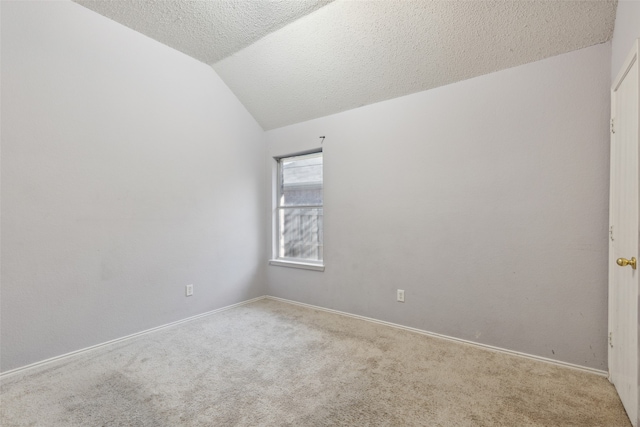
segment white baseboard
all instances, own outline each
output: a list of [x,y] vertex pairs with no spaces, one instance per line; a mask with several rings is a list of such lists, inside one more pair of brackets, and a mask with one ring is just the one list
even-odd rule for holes
[[61,360],[79,355],[108,345],[117,343],[144,335],[175,326],[217,313],[254,302],[266,298],[266,295],[255,298],[213,310],[173,322],[149,329],[119,338],[67,353],[7,371],[0,373],[0,379],[19,373]]
[[0,379],[64,359],[73,357],[108,345],[117,343],[168,328],[240,306],[248,304],[264,299],[269,299],[353,318],[408,331],[453,342],[469,345],[483,349],[530,359],[594,374],[601,376],[608,377],[608,372],[596,369],[520,352],[484,344],[418,329],[376,319],[322,307],[272,296],[261,296],[255,298],[213,310],[153,328],[102,343],[20,367],[0,374]]
[[609,372],[561,361],[502,348],[444,335],[380,320],[358,315],[313,305],[271,296],[267,296],[264,298],[291,304],[296,305],[358,319],[395,328],[409,331],[428,336],[454,342],[473,346],[492,351],[530,359],[594,374],[601,376],[608,377]]

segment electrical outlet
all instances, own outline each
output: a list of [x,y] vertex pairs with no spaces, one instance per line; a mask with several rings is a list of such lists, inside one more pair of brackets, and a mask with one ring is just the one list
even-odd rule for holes
[[398,289],[397,292],[397,301],[400,302],[404,302],[405,300],[405,291],[400,289]]
[[189,284],[188,286],[187,284],[185,290],[186,296],[192,296],[193,294],[193,284]]

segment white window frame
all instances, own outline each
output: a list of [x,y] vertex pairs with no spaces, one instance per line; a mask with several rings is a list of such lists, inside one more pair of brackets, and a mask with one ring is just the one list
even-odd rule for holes
[[[280,205],[282,196],[282,182],[281,161],[288,158],[320,153],[323,157],[323,169],[324,167],[324,154],[322,148],[274,157],[273,180],[274,184],[273,193],[272,227],[272,257],[269,261],[270,265],[311,270],[320,271],[324,271],[324,252],[323,259],[318,261],[294,258],[289,258],[279,257],[280,235],[280,227],[279,214],[281,209],[317,208],[324,209],[324,196],[322,205],[301,205],[285,207]],[[323,179],[323,192],[324,190],[324,177]]]

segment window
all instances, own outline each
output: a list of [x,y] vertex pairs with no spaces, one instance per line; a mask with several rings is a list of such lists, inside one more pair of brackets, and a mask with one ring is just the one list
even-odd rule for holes
[[308,154],[277,158],[277,200],[275,221],[276,225],[276,241],[274,247],[276,261],[322,265],[323,257],[323,156],[321,151]]

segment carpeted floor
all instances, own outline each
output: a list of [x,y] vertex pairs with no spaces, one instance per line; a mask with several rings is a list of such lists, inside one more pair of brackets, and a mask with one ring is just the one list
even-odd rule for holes
[[271,300],[262,300],[103,348],[4,379],[1,385],[0,425],[5,426],[357,426],[608,426],[631,426],[613,387],[604,377],[446,341],[359,320]]

